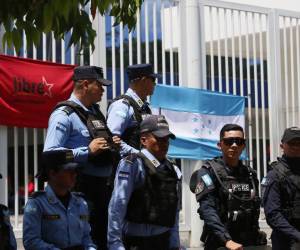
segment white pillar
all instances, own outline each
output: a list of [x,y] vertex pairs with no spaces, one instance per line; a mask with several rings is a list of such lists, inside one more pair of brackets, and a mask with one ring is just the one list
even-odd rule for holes
[[[200,21],[200,14],[202,10],[199,5],[197,0],[183,0],[179,2],[180,24],[180,62],[182,86],[197,88],[202,88],[206,85],[205,82],[206,77],[205,74],[206,71],[205,66],[205,55],[204,46],[202,46],[204,39],[200,34],[204,34],[204,30]],[[197,211],[198,205],[193,194],[190,192],[191,197],[190,216],[190,225],[191,229],[190,236],[190,247],[200,247],[200,237],[202,230],[203,223],[199,218]],[[184,172],[187,173],[189,179],[194,170],[201,168],[201,161],[185,160],[183,162],[183,168],[188,168],[188,170]]]
[[5,126],[0,126],[0,142],[1,140],[0,147],[0,160],[1,158],[0,165],[0,172],[2,176],[2,179],[0,179],[0,204],[3,204],[8,205],[8,181],[7,177],[8,161],[8,147],[7,138],[8,140],[7,133],[7,127]]
[[[106,54],[106,37],[105,20],[105,16],[101,16],[99,12],[97,11],[95,18],[93,21],[93,27],[96,31],[97,35],[94,42],[95,48],[95,49],[91,55],[94,66],[98,66],[103,68],[104,78],[108,77],[107,76]],[[106,114],[107,106],[107,87],[104,87],[105,91],[101,101],[100,104],[100,108],[104,115]]]

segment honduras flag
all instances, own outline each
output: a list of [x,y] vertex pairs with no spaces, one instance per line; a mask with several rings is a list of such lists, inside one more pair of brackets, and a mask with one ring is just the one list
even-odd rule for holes
[[175,158],[195,159],[199,160],[210,159],[221,154],[217,146],[219,139],[220,130],[225,124],[230,123],[238,124],[244,128],[245,122],[245,117],[244,113],[245,105],[245,99],[244,97],[198,89],[163,85],[156,85],[155,91],[151,99],[151,105],[154,115],[159,113],[165,116],[169,124],[171,130],[176,136],[176,140],[171,140],[168,156]]

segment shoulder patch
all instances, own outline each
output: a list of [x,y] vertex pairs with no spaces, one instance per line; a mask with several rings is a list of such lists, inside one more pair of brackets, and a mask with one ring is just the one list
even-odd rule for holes
[[130,175],[130,173],[126,171],[119,171],[118,175],[118,179],[128,179]]
[[205,188],[205,185],[203,181],[199,181],[196,186],[195,191],[195,193],[196,195],[201,193]]
[[206,186],[209,187],[213,185],[213,183],[211,177],[207,174],[206,174],[202,176],[201,177]]
[[42,195],[46,193],[45,191],[35,191],[37,192],[33,192],[29,197],[30,198],[35,198]]
[[269,179],[267,177],[263,177],[262,181],[261,182],[262,187],[263,186],[267,186],[269,183]]

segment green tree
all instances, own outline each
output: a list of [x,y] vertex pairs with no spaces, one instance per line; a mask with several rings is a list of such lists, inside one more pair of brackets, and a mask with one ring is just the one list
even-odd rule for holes
[[65,32],[71,32],[71,38],[68,46],[79,43],[81,49],[91,45],[94,50],[94,40],[96,36],[96,32],[92,27],[92,22],[88,13],[90,7],[93,19],[97,10],[103,15],[108,14],[115,17],[115,25],[117,25],[122,21],[130,30],[134,28],[136,23],[136,12],[141,7],[143,0],[1,0],[0,15],[0,25],[3,25],[5,31],[2,39],[3,45],[7,43],[8,47],[14,46],[18,52],[22,45],[22,38],[23,32],[25,32],[28,46],[33,43],[38,46],[42,33],[46,33],[53,32],[56,39],[64,38]]

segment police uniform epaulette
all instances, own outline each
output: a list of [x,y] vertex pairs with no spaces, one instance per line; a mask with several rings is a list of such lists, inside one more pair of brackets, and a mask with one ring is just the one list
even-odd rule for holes
[[46,193],[45,191],[35,191],[37,192],[32,192],[34,193],[30,194],[29,198],[35,198],[42,195]]
[[138,155],[135,153],[131,153],[133,154],[130,154],[124,158],[125,161],[130,164],[134,164],[132,163],[136,160],[134,159],[137,159]]
[[61,109],[61,111],[64,111],[68,116],[72,114],[74,111],[74,109],[72,107],[68,106],[63,106]]

